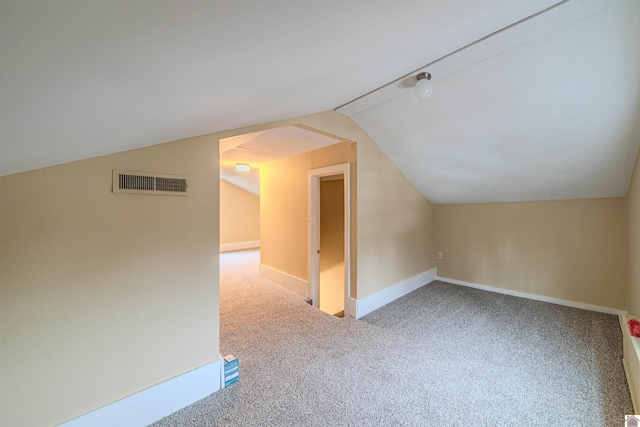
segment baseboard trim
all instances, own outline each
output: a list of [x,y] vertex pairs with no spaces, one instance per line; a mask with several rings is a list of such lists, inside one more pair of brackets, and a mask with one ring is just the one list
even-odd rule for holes
[[309,286],[307,281],[280,271],[260,263],[259,270],[259,275],[263,278],[273,282],[304,297],[308,298],[310,297]]
[[209,364],[141,391],[64,423],[59,427],[108,427],[113,426],[136,427],[145,427],[219,390],[221,383],[221,368],[222,360],[218,360]]
[[626,315],[618,315],[623,337],[623,356],[622,360],[625,374],[630,393],[635,414],[640,413],[640,402],[638,392],[640,389],[640,381],[637,374],[640,373],[640,338],[632,337],[627,322],[630,319],[635,317]]
[[617,309],[578,302],[566,300],[539,295],[516,291],[479,284],[448,278],[438,276],[436,280],[477,289],[519,297],[539,301],[551,303],[570,307],[616,315],[626,314],[626,311]]
[[349,308],[349,317],[356,319],[357,307],[357,300],[353,298],[349,298],[348,300]]
[[636,402],[638,402],[633,388],[629,372],[629,369],[626,358],[623,357],[622,359],[625,376],[628,384],[633,407],[634,409],[634,414],[638,414],[640,410],[640,405]]
[[247,249],[260,248],[260,240],[254,240],[252,241],[246,241],[220,244],[220,252],[227,252]]
[[355,318],[358,319],[411,292],[431,282],[436,279],[437,272],[436,268],[434,268],[404,280],[368,296],[355,300]]

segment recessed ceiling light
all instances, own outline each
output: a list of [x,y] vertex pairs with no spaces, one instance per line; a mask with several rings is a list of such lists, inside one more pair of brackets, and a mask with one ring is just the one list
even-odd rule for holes
[[235,168],[237,172],[246,172],[250,171],[250,165],[248,164],[236,163]]

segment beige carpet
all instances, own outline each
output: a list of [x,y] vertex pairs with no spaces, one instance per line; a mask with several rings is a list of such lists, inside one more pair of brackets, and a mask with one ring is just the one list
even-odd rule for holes
[[221,258],[221,353],[232,353],[240,360],[240,381],[154,424],[160,426],[492,426],[521,425],[544,426],[623,426],[624,415],[633,412],[621,362],[621,334],[617,317],[481,291],[436,281],[358,320],[336,318],[307,305],[302,298],[257,276],[259,251],[224,253]]

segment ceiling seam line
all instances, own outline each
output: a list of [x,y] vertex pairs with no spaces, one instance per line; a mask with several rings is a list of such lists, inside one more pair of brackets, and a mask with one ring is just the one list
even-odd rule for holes
[[547,8],[526,17],[518,21],[493,32],[464,46],[457,49],[445,55],[402,76],[390,82],[376,88],[333,109],[337,110],[374,93],[399,81],[414,74],[441,61],[466,49],[484,41],[494,36],[510,29],[527,21],[554,9],[570,1],[571,0],[563,0]]

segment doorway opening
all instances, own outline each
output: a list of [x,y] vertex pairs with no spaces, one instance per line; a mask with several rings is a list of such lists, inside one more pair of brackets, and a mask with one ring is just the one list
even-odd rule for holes
[[[349,165],[356,162],[355,142],[298,124],[267,129],[220,139],[220,251],[229,251],[258,249],[258,276],[294,292],[310,302],[315,299],[315,307],[333,315],[349,316],[347,302],[353,305],[354,301],[350,300],[350,187]],[[318,255],[316,266],[310,256],[311,203],[308,189],[309,169],[313,169],[312,174],[317,180],[317,201],[318,233],[330,230],[328,226],[320,227],[322,216],[338,217],[340,221],[325,218],[324,222],[333,220],[339,235],[334,238],[318,235],[318,242],[341,250],[331,251],[326,246],[322,248],[323,255],[333,254],[333,259]],[[323,209],[320,203],[337,199],[341,204],[335,211]],[[238,164],[244,166],[244,171],[237,168]],[[322,284],[334,282],[334,287]],[[224,285],[221,274],[221,290]],[[332,306],[326,307],[333,300]]]
[[309,277],[313,306],[338,317],[349,316],[350,276],[350,165],[347,163],[308,171],[309,183]]

